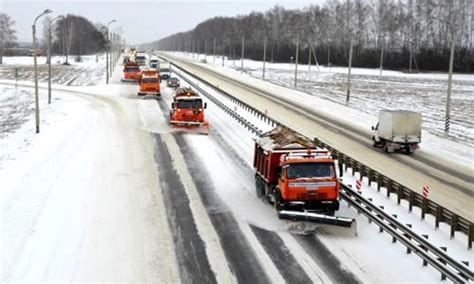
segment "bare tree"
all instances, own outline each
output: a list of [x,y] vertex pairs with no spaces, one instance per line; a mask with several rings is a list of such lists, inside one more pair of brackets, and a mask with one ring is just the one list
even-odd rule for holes
[[0,64],[3,64],[3,58],[5,51],[6,48],[12,47],[14,46],[16,42],[16,38],[15,33],[17,32],[13,29],[13,25],[16,23],[11,19],[11,17],[4,13],[0,13]]

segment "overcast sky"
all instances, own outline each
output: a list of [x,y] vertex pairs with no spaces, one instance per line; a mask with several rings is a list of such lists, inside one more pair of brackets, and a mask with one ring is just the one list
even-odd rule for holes
[[[118,21],[110,27],[121,28],[128,43],[135,44],[153,41],[177,32],[190,30],[202,21],[215,16],[233,16],[247,14],[252,11],[265,11],[278,4],[290,9],[307,7],[311,4],[318,4],[325,3],[325,0],[285,0],[281,1],[275,0],[243,0],[187,1],[117,1],[101,0],[97,1],[85,0],[80,1],[76,0],[48,1],[33,0],[28,1],[18,0],[0,0],[0,11],[11,16],[16,23],[14,27],[17,31],[17,37],[19,42],[31,42],[31,26],[35,17],[47,8],[53,10],[52,17],[69,13],[83,16],[94,22],[106,23],[114,18]],[[41,32],[41,19],[37,30]],[[42,38],[42,32],[38,35]]]

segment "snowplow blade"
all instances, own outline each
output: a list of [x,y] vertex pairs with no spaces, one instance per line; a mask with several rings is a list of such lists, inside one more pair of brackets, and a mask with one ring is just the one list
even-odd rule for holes
[[209,134],[209,126],[207,122],[203,123],[195,122],[181,122],[171,121],[171,126],[174,128],[182,129],[188,131],[186,132],[193,133],[207,135]]
[[190,122],[176,121],[170,121],[171,125],[173,128],[177,128],[184,129],[189,132],[194,133],[208,135],[209,133],[209,124],[207,121],[203,122],[196,122],[188,121]]
[[344,227],[351,227],[354,222],[355,224],[355,219],[352,219],[344,217],[332,216],[321,214],[308,212],[292,211],[287,210],[283,210],[278,213],[279,220],[280,219],[296,221],[301,221],[314,222],[324,224],[334,225]]

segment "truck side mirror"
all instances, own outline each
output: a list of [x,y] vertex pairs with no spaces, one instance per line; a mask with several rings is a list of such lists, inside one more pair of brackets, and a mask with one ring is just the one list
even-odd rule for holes
[[175,107],[175,103],[173,101],[171,104],[171,108],[174,109]]
[[204,109],[208,108],[207,107],[207,102],[205,102],[204,105]]
[[371,129],[374,130],[375,130],[373,125],[372,127],[371,125]]

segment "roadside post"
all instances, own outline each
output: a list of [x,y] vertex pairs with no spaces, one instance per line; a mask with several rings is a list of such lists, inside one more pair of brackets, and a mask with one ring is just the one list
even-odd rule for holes
[[18,68],[16,68],[14,69],[15,83],[15,89],[17,89],[18,85]]

